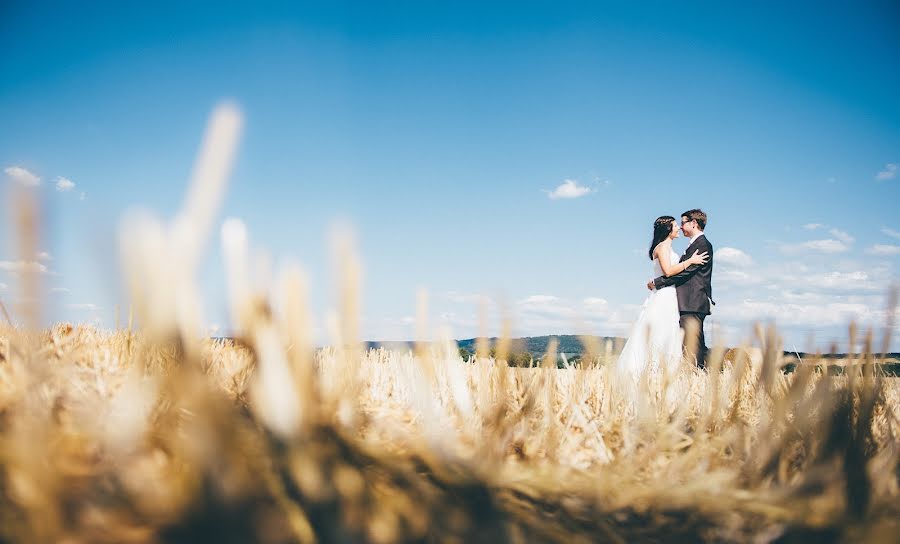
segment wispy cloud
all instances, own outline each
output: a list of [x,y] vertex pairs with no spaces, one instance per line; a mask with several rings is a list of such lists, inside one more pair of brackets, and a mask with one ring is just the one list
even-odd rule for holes
[[[571,302],[552,295],[539,294],[530,296],[517,302],[514,313],[521,316],[523,322],[536,322],[545,321],[548,326],[557,330],[561,330],[567,326],[571,326],[579,313]],[[550,321],[555,324],[550,326]]]
[[5,174],[11,179],[27,187],[34,187],[39,185],[41,181],[41,178],[24,168],[17,166],[9,166],[4,169]]
[[813,252],[831,254],[844,252],[849,250],[848,244],[843,241],[835,239],[822,239],[809,241],[797,244],[784,244],[779,249],[784,253],[807,252]]
[[753,264],[752,258],[746,253],[740,249],[729,247],[723,247],[716,251],[714,255],[715,262],[723,264],[738,266],[749,266]]
[[586,316],[595,317],[606,316],[610,311],[610,305],[606,299],[598,297],[588,297],[583,300],[583,305]]
[[476,305],[484,303],[490,303],[492,302],[491,298],[486,295],[471,293],[467,293],[455,291],[449,291],[443,294],[443,298],[454,303]]
[[[855,240],[855,238],[847,232],[837,228],[830,228],[829,225],[821,223],[808,223],[803,225],[802,224],[802,229],[809,231],[813,231],[829,229],[828,232],[832,237],[845,244],[852,244]],[[814,246],[820,245],[821,240],[819,241],[808,242]]]
[[891,256],[900,255],[900,245],[888,244],[876,244],[866,249],[866,253],[871,255],[882,256]]
[[843,260],[835,269],[824,271],[819,267],[809,265],[801,261],[792,261],[769,263],[754,267],[751,275],[742,270],[737,270],[735,274],[727,267],[723,267],[721,273],[717,272],[714,281],[733,281],[749,285],[753,284],[764,285],[767,291],[787,290],[804,293],[822,293],[831,296],[843,294],[881,292],[892,277],[891,268],[884,266],[868,266],[859,261]]
[[607,188],[611,186],[612,185],[612,181],[608,179],[604,179],[598,176],[594,176],[593,180],[595,184],[602,186],[603,188]]
[[8,287],[8,285],[4,283],[0,283],[0,291],[5,291]]
[[849,291],[874,291],[878,290],[882,287],[875,282],[867,271],[856,270],[858,271],[843,272],[835,271],[819,274],[811,274],[803,279],[801,285],[806,284],[806,286],[823,290],[833,290],[837,289]]
[[551,199],[572,199],[582,197],[595,191],[596,190],[579,184],[576,180],[566,179],[561,184],[551,191],[548,191],[548,197]]
[[855,240],[855,238],[846,232],[836,228],[832,228],[829,232],[833,237],[847,244],[852,244]]
[[551,295],[532,295],[528,297],[519,301],[519,304],[529,306],[538,306],[557,302],[560,300],[558,297]]
[[40,252],[36,255],[36,259],[42,261],[48,261],[52,260],[52,256],[48,252],[44,251],[45,252]]
[[70,309],[77,310],[97,311],[101,309],[98,305],[90,303],[82,303],[78,304],[69,304],[65,306]]
[[53,294],[57,294],[68,293],[71,291],[67,288],[63,287],[54,287],[49,290],[49,293]]
[[885,165],[884,169],[876,174],[875,179],[879,181],[883,181],[893,179],[897,176],[898,165],[894,163],[889,163]]
[[718,313],[729,321],[740,322],[749,322],[773,319],[780,325],[815,327],[830,326],[842,326],[851,321],[862,322],[877,322],[884,312],[874,311],[867,301],[847,302],[831,300],[826,302],[817,300],[809,302],[804,301],[788,302],[782,297],[777,300],[762,300],[746,299],[736,304],[724,306]]
[[61,176],[56,177],[56,187],[57,191],[64,192],[70,191],[75,188],[76,184],[69,179]]
[[900,239],[900,231],[895,230],[890,228],[885,227],[881,229],[882,233],[888,236],[896,239]]
[[40,273],[44,273],[48,272],[47,266],[36,261],[19,261],[0,261],[0,270],[17,273],[27,271],[36,271]]
[[[732,284],[738,284],[742,286],[753,285],[763,283],[765,279],[761,274],[751,274],[745,270],[738,268],[730,268],[724,267],[720,270],[716,270],[714,281],[717,283],[722,282]],[[718,251],[715,258],[718,259]]]

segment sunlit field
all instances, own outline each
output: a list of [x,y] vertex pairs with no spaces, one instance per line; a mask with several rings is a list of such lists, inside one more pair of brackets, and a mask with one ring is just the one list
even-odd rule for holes
[[[273,281],[251,282],[248,234],[240,220],[227,220],[216,237],[215,218],[240,126],[240,112],[227,104],[214,113],[183,210],[168,224],[144,215],[126,219],[121,230],[123,275],[134,309],[113,332],[67,323],[39,330],[34,307],[10,308],[0,338],[0,542],[562,542],[891,542],[900,534],[900,382],[879,372],[881,344],[864,337],[865,352],[847,357],[844,376],[831,376],[809,361],[786,375],[777,331],[760,332],[754,347],[714,350],[709,373],[685,362],[675,376],[649,374],[636,381],[614,375],[603,347],[588,340],[580,367],[559,369],[554,345],[534,369],[507,366],[508,344],[483,345],[465,361],[451,341],[424,343],[409,351],[362,350],[358,328],[359,270],[352,244],[340,237],[335,246],[340,310],[327,324],[330,347],[315,348],[304,274],[299,267],[284,269]],[[203,334],[196,274],[202,247],[221,238],[235,338],[217,341]],[[25,198],[16,207],[23,254],[32,250],[37,209]],[[26,270],[19,283],[26,296],[36,287]]]

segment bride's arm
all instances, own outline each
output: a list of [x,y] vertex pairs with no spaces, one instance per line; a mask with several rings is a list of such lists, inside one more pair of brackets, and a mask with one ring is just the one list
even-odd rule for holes
[[671,263],[670,257],[671,253],[669,244],[659,244],[655,250],[656,255],[659,260],[663,272],[666,277],[670,277],[678,274],[686,270],[691,264],[690,260],[677,263]]
[[661,268],[666,278],[671,277],[682,273],[690,267],[694,265],[702,265],[706,263],[707,252],[701,253],[698,248],[691,257],[683,261],[676,263],[671,262],[671,243],[660,243],[655,250],[655,253],[660,262]]
[[[670,276],[661,276],[653,280],[654,288],[658,289],[669,286],[682,284],[695,273],[702,268],[710,264],[712,253],[711,245],[707,244],[699,249],[692,255],[691,259],[703,257],[703,264],[691,264],[682,271]],[[706,250],[702,253],[699,253],[700,249]],[[687,260],[680,264],[688,263]]]

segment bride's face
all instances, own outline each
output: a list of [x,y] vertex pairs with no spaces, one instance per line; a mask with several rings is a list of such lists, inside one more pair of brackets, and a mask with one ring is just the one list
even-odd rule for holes
[[673,220],[671,227],[671,231],[669,237],[671,239],[677,238],[679,235],[680,230],[676,222],[674,221]]

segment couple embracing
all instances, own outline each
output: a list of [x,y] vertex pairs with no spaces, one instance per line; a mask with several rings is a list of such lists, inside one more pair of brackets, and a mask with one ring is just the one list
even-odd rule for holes
[[[711,298],[711,281],[713,265],[713,248],[704,233],[708,216],[701,209],[693,209],[682,213],[680,224],[672,216],[661,216],[654,222],[653,237],[649,251],[655,277],[647,285],[652,292],[645,301],[637,321],[616,363],[617,371],[636,376],[648,371],[674,372],[681,363],[687,347],[689,359],[696,358],[697,367],[704,368],[707,350],[703,328],[704,321],[714,303]],[[681,257],[672,248],[672,242],[681,233],[691,241]]]

